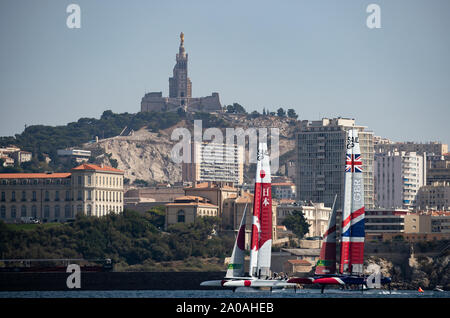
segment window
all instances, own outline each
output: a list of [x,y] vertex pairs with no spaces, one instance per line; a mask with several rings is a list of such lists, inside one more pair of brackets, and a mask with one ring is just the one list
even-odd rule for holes
[[57,189],[55,192],[55,201],[59,201],[59,192]]
[[56,205],[54,209],[55,209],[54,212],[55,216],[54,214],[55,218],[59,218],[60,216],[60,206],[58,205]]
[[33,191],[32,194],[32,201],[37,201],[37,196],[36,191]]
[[92,200],[92,191],[90,190],[88,190],[88,196],[87,200]]
[[37,218],[37,208],[34,204],[32,207],[31,214],[31,215],[33,218]]
[[2,205],[0,208],[0,217],[3,219],[7,218],[6,217],[6,207]]
[[15,191],[12,191],[11,201],[16,201],[16,198]]
[[64,207],[65,213],[65,217],[68,218],[70,217],[70,207],[69,205],[65,205],[65,209]]
[[22,205],[21,210],[21,217],[26,217],[27,215],[27,209],[25,205]]
[[82,183],[82,176],[78,176],[78,185],[81,185]]
[[66,192],[66,196],[65,200],[68,201],[70,201],[70,191],[67,190]]
[[90,216],[91,216],[92,212],[92,207],[89,203],[87,206],[87,215]]
[[88,176],[88,185],[91,185],[91,176]]
[[81,191],[78,191],[78,200],[82,200],[82,196]]
[[186,222],[185,221],[185,212],[183,210],[179,210],[177,214],[177,222],[182,223]]
[[44,205],[44,218],[49,218],[50,216],[50,208],[47,204],[45,207]]
[[49,191],[45,191],[45,199],[43,200],[48,201],[49,201]]
[[3,190],[1,193],[1,201],[4,202],[5,202],[5,193]]

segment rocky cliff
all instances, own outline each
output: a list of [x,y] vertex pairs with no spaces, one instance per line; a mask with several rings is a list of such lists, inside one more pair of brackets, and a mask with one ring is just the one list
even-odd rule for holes
[[420,287],[424,289],[432,289],[438,287],[440,287],[446,290],[450,290],[450,255],[443,255],[435,258],[427,257],[418,257],[417,262],[410,263],[406,262],[402,263],[393,262],[387,259],[378,257],[370,257],[366,260],[365,265],[366,266],[373,263],[380,266],[382,275],[388,277],[392,277],[392,282],[391,287],[399,289],[410,289],[414,290]]
[[[181,181],[181,165],[172,161],[170,154],[173,147],[177,142],[170,139],[172,132],[175,128],[181,127],[189,129],[193,136],[193,120],[184,120],[171,127],[157,132],[150,132],[145,126],[137,131],[133,131],[125,136],[118,136],[99,140],[98,142],[85,144],[82,149],[91,150],[97,162],[115,166],[115,161],[117,168],[125,171],[125,178],[130,179],[130,184],[137,180],[143,180],[149,184],[162,183],[173,183]],[[228,114],[219,114],[221,126],[217,127],[223,130],[225,137],[225,127],[245,129],[252,127],[257,128],[262,127],[277,128],[279,132],[280,156],[287,153],[291,153],[295,145],[294,137],[298,122],[293,119],[270,116],[260,116],[253,119],[250,115]],[[245,164],[245,178],[252,175],[248,172],[252,165]],[[211,127],[211,123],[203,121],[203,128]],[[252,182],[248,177],[246,182]],[[270,129],[267,134],[270,138]]]

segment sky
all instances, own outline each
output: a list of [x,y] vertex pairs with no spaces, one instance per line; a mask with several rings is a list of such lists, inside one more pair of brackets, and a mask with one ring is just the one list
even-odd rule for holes
[[[139,112],[141,99],[146,92],[161,91],[168,97],[168,84],[178,51],[180,31],[185,34],[185,49],[189,56],[189,76],[192,82],[192,97],[206,96],[218,91],[222,105],[238,102],[249,111],[268,109],[275,112],[279,107],[295,109],[301,120],[339,117],[355,118],[357,124],[366,126],[377,135],[396,141],[436,142],[450,143],[450,0],[403,0],[389,1],[285,0],[279,1],[255,0],[237,1],[199,0],[131,1],[111,0],[0,0],[0,137],[22,133],[26,124],[64,125],[84,117],[99,118],[104,110],[134,113]],[[73,2],[81,8],[81,29],[67,28],[67,6]],[[381,28],[367,28],[367,5],[379,4]]]

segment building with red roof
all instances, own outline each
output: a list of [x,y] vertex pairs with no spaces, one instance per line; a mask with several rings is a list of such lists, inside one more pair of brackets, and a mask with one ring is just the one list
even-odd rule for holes
[[30,222],[30,220],[39,220],[43,222],[59,222],[74,219],[78,213],[91,216],[101,216],[111,213],[119,213],[123,211],[123,183],[124,171],[108,166],[84,163],[64,173],[8,173],[0,174],[0,220],[11,223]]

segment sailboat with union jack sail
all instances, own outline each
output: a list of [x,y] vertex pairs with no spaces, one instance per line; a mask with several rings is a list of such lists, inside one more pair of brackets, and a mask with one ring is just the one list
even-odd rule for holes
[[[321,249],[320,258],[316,265],[315,273],[313,277],[301,277],[289,279],[287,282],[301,284],[318,284],[322,286],[322,292],[326,285],[363,285],[367,286],[368,277],[363,275],[365,230],[364,221],[365,212],[364,201],[364,186],[362,161],[357,130],[351,128],[348,132],[346,147],[345,176],[344,185],[344,199],[341,228],[340,260],[339,269],[336,265],[336,250],[337,246],[336,223],[336,196],[334,202],[331,217],[330,217],[327,230],[323,236],[323,243]],[[390,284],[390,278],[385,277],[381,279],[381,284]]]

